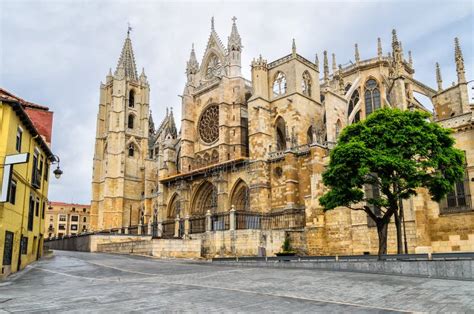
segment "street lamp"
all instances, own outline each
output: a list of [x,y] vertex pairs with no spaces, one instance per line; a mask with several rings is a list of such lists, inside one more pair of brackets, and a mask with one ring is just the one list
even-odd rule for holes
[[59,163],[60,165],[60,159],[57,155],[53,155],[54,158],[51,160],[51,164],[57,164],[57,168],[53,171],[54,174],[56,179],[60,179],[61,175],[63,174],[63,172],[60,168]]

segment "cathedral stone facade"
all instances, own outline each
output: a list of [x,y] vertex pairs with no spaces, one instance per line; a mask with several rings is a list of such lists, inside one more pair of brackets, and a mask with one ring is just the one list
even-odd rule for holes
[[[406,59],[401,42],[393,30],[391,52],[384,54],[380,38],[374,46],[374,57],[362,60],[356,43],[353,63],[349,66],[337,65],[336,57],[324,51],[321,68],[317,54],[313,62],[298,54],[294,40],[289,54],[271,62],[259,56],[251,62],[251,80],[243,78],[241,68],[242,43],[234,17],[226,46],[219,38],[212,19],[210,36],[200,64],[193,47],[186,67],[187,81],[182,95],[180,131],[176,127],[173,111],[167,111],[164,119],[156,128],[149,109],[149,84],[143,70],[138,77],[130,38],[128,34],[115,72],[110,72],[101,88],[92,183],[91,224],[93,229],[129,233],[150,234],[159,239],[175,239],[172,250],[183,251],[191,244],[200,247],[200,256],[272,254],[279,250],[284,238],[290,237],[292,246],[302,254],[350,254],[375,253],[378,245],[376,227],[364,213],[341,208],[325,213],[317,200],[326,190],[322,182],[322,173],[329,160],[329,152],[337,142],[338,135],[345,126],[363,119],[380,107],[395,107],[405,110],[427,110],[416,97],[420,94],[432,100],[434,109],[433,120],[453,129],[457,147],[466,152],[466,178],[439,204],[432,201],[426,191],[421,189],[416,197],[404,201],[405,237],[409,252],[440,251],[474,251],[474,213],[473,209],[474,175],[474,130],[473,105],[469,103],[463,58],[459,42],[455,39],[455,60],[458,82],[447,88],[443,88],[440,68],[436,64],[437,90],[415,79],[411,51]],[[394,226],[390,226],[389,252],[396,251]]]

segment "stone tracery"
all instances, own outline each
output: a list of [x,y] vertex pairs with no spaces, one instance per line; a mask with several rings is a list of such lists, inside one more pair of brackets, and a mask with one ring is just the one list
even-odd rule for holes
[[217,140],[219,136],[219,109],[218,105],[210,105],[203,113],[200,118],[198,128],[201,139],[207,144],[211,144]]

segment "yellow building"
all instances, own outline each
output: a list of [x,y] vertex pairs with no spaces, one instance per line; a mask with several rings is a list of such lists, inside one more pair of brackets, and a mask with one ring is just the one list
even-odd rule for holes
[[59,202],[49,202],[48,205],[44,222],[46,233],[45,237],[48,238],[78,235],[79,234],[89,231],[90,215],[90,205]]
[[[2,189],[2,202],[0,202],[0,256],[2,263],[0,278],[17,271],[39,258],[42,254],[44,227],[43,221],[47,202],[50,163],[56,159],[49,146],[50,144],[53,114],[48,108],[25,101],[0,88],[0,165],[0,185]],[[8,161],[8,156],[24,154],[26,162],[14,164],[10,168],[5,165]],[[9,177],[7,171],[11,172]]]

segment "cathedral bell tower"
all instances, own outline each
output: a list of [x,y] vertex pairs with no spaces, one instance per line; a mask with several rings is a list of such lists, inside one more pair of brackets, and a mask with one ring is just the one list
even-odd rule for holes
[[130,28],[129,28],[114,75],[110,70],[105,83],[101,83],[100,90],[100,102],[98,111],[92,184],[91,217],[91,225],[93,230],[101,230],[126,227],[137,225],[143,220],[144,204],[145,159],[147,159],[149,127],[149,85],[144,70],[138,77],[130,35]]

